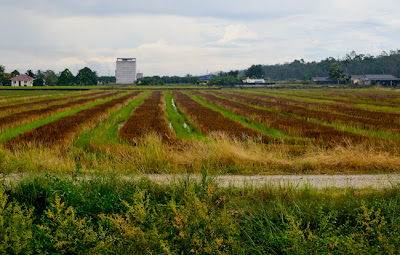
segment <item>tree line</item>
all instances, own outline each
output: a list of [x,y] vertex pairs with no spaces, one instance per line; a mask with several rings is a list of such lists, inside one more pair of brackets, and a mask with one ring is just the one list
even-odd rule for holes
[[307,62],[302,59],[289,63],[270,65],[253,65],[249,68],[241,72],[248,77],[271,79],[277,81],[287,80],[292,79],[303,80],[306,78],[322,76],[329,76],[331,65],[337,62],[344,71],[350,75],[354,74],[358,75],[367,74],[391,74],[397,77],[400,77],[400,50],[391,50],[388,54],[385,50],[379,56],[374,56],[367,54],[358,54],[354,51],[342,58],[336,58],[330,57],[318,62],[315,61]]
[[[297,80],[309,81],[310,77],[319,76],[327,76],[331,77],[338,76],[335,80],[346,80],[350,74],[391,74],[400,78],[400,50],[392,50],[388,53],[384,51],[378,56],[374,56],[367,54],[358,54],[354,51],[342,58],[343,59],[330,57],[320,61],[307,62],[302,59],[294,61],[290,63],[270,65],[253,65],[245,70],[232,70],[228,72],[220,72],[212,76],[211,80],[206,83],[209,85],[227,85],[240,84],[245,77],[256,78],[263,78],[269,82],[274,81],[281,81],[294,79]],[[99,81],[104,84],[117,82],[114,76],[106,76],[98,77],[96,72],[85,66],[75,77],[68,68],[58,74],[51,70],[43,71],[39,70],[34,74],[31,69],[26,72],[27,75],[35,78],[34,86],[52,85],[61,85],[65,86],[76,85],[96,85]],[[182,77],[176,76],[155,76],[138,79],[137,84],[142,85],[185,84],[200,84],[199,77],[188,74]],[[16,70],[10,73],[5,73],[5,67],[0,64],[0,83],[4,85],[11,85],[10,78],[17,76],[20,73]],[[340,73],[332,76],[335,71]],[[335,70],[331,69],[333,65]]]
[[[69,69],[65,69],[65,70],[57,74],[52,70],[48,70],[44,71],[38,70],[35,73],[31,70],[27,70],[25,74],[35,79],[33,83],[34,86],[45,86],[43,85],[52,86],[62,86],[85,85],[97,85],[98,82],[105,83],[115,83],[115,77],[111,77],[105,76],[98,77],[96,72],[87,67],[84,67],[78,71],[77,75],[75,77]],[[0,81],[1,85],[11,86],[10,78],[20,75],[19,71],[15,70],[10,73],[5,73],[5,66],[0,65]]]

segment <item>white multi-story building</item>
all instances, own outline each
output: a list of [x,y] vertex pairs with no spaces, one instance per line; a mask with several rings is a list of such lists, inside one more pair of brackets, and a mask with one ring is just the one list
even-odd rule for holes
[[136,73],[136,58],[117,58],[115,76],[116,74],[116,83],[119,84],[131,84],[137,81]]

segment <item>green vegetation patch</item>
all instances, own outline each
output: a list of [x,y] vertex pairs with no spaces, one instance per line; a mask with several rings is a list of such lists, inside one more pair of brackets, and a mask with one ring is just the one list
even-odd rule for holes
[[398,254],[400,247],[400,186],[396,184],[389,188],[380,190],[364,190],[327,188],[321,191],[309,186],[299,187],[291,184],[276,186],[267,183],[261,187],[252,186],[223,188],[204,171],[201,178],[186,177],[176,179],[162,185],[144,178],[129,179],[111,175],[80,176],[78,167],[74,175],[68,178],[49,175],[29,176],[14,184],[4,182],[0,190],[0,235],[3,241],[0,245],[0,252],[7,254],[166,254]]
[[175,104],[174,97],[169,92],[165,92],[166,109],[168,122],[170,122],[178,138],[187,139],[199,139],[204,137],[202,133],[191,123],[189,117],[184,114]]

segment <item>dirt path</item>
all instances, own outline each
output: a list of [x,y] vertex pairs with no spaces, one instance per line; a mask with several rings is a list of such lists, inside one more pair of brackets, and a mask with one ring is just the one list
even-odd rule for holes
[[[383,188],[389,188],[395,185],[400,185],[400,175],[396,174],[377,174],[373,175],[268,175],[270,176],[260,175],[247,176],[237,175],[224,175],[216,176],[217,181],[221,186],[226,187],[230,186],[241,187],[250,186],[261,187],[268,184],[285,186],[292,185],[295,187],[311,186],[320,189],[331,187],[343,188],[350,187],[358,189],[367,188],[372,188],[376,189]],[[180,177],[184,177],[184,175],[176,176],[178,175],[145,175],[151,180],[161,183],[166,183],[175,180]],[[199,179],[202,177],[194,175],[190,177]]]
[[[340,188],[346,188],[351,187],[357,189],[370,188],[375,189],[388,188],[400,185],[400,174],[373,174],[369,175],[363,174],[361,175],[254,175],[250,176],[236,175],[226,175],[210,176],[210,178],[215,178],[217,183],[223,187],[227,187],[231,186],[238,187],[261,187],[266,185],[283,186],[291,185],[294,187],[299,187],[310,186],[320,189],[333,187]],[[180,179],[184,178],[188,178],[188,175],[182,174],[178,175],[166,174],[148,174],[144,175],[123,176],[124,179],[138,179],[144,177],[161,184],[167,184],[171,182],[176,182]],[[12,182],[20,180],[25,176],[22,174],[12,174],[4,177],[0,174],[0,180],[4,180],[7,182]],[[201,175],[189,175],[190,178],[201,180]]]

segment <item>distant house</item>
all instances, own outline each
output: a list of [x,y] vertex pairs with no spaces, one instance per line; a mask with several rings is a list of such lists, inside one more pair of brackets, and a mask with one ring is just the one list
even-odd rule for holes
[[243,80],[243,83],[252,84],[263,84],[267,83],[265,79],[252,79],[248,78],[245,80]]
[[199,76],[198,79],[203,82],[206,82],[212,80],[212,79],[214,75],[210,74],[207,75]]
[[330,77],[311,77],[311,84],[332,84],[337,83],[328,78]]
[[369,74],[365,75],[351,75],[351,79],[350,80],[352,84],[357,85],[365,86],[374,84],[388,86],[395,86],[399,84],[400,83],[400,79],[395,77],[395,76],[388,74]]
[[32,87],[33,85],[34,78],[31,77],[24,74],[22,74],[17,76],[16,76],[10,79],[11,81],[11,86],[16,87],[21,87],[25,86]]

